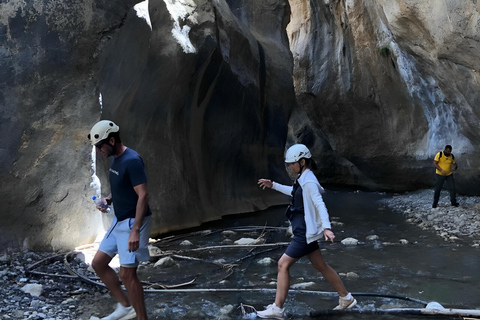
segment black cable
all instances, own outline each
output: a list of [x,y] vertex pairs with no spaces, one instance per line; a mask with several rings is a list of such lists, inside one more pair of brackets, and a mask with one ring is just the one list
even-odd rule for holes
[[413,298],[398,295],[386,294],[377,293],[359,292],[352,292],[351,294],[354,296],[368,296],[377,297],[390,298],[404,300],[414,302],[421,304],[425,306],[429,303],[428,302],[421,300]]

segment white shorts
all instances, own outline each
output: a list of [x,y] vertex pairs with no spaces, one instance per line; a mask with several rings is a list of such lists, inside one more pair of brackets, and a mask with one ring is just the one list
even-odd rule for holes
[[114,217],[111,225],[100,245],[98,249],[113,258],[117,254],[119,255],[120,265],[124,267],[136,267],[140,261],[148,261],[150,258],[148,247],[149,237],[152,226],[152,217],[151,215],[144,218],[143,223],[140,229],[140,239],[139,248],[133,252],[128,252],[128,239],[135,220],[134,218],[129,218],[119,221]]

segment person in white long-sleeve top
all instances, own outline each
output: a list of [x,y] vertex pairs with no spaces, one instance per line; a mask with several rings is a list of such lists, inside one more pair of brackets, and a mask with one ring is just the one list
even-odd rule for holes
[[290,244],[278,262],[277,288],[275,302],[267,306],[264,311],[258,311],[257,315],[261,318],[269,318],[284,319],[284,305],[290,284],[289,268],[303,256],[307,256],[313,265],[334,288],[339,294],[339,305],[334,308],[336,310],[350,308],[356,305],[357,301],[347,290],[339,276],[334,269],[324,262],[317,240],[324,236],[326,240],[334,241],[335,236],[331,229],[328,212],[322,197],[324,190],[311,170],[316,168],[309,149],[304,144],[295,144],[286,151],[285,162],[291,171],[297,175],[293,186],[286,186],[267,179],[258,179],[258,185],[264,189],[270,188],[290,196],[292,201],[287,211],[287,216],[291,223],[294,236]]

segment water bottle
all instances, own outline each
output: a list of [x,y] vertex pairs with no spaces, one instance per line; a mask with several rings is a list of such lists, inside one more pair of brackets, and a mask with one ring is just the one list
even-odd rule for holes
[[97,206],[106,210],[108,214],[109,211],[110,213],[110,206],[104,203],[102,198],[101,197],[93,196],[92,199],[96,205]]

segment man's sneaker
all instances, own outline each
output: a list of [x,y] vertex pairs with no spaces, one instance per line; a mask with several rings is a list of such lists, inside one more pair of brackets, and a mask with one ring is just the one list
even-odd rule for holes
[[100,319],[103,320],[125,320],[132,319],[136,317],[136,313],[133,307],[132,306],[126,307],[124,307],[121,303],[117,303],[117,306],[114,312],[107,316],[103,318]]
[[435,202],[432,206],[432,208],[437,208],[437,204]]
[[346,299],[341,297],[339,299],[339,305],[334,308],[333,310],[340,310],[354,307],[357,303],[356,299],[352,298],[354,297],[350,295],[350,299]]
[[456,203],[452,203],[452,206],[458,207],[459,205],[459,203],[455,202]]
[[257,311],[257,316],[261,318],[274,319],[284,319],[284,308],[280,308],[273,303],[273,304],[268,305],[264,311]]

